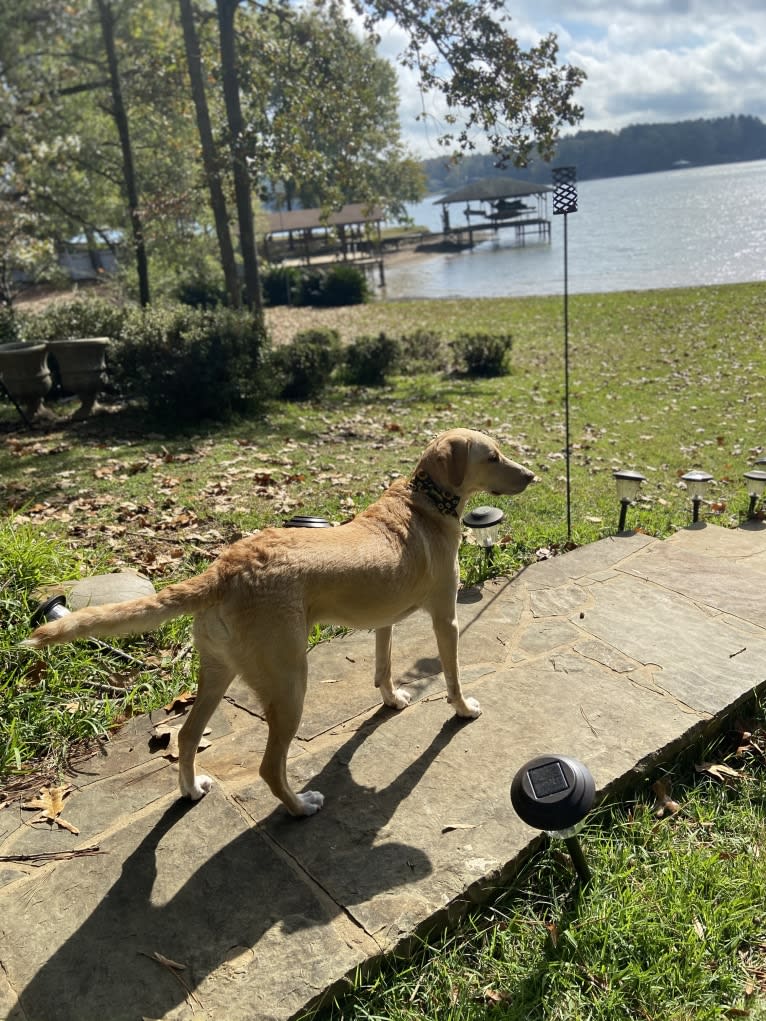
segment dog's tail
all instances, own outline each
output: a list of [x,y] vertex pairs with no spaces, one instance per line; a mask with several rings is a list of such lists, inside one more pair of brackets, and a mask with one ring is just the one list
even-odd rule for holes
[[200,575],[166,587],[158,593],[126,602],[106,604],[83,608],[39,627],[21,645],[26,647],[39,648],[80,638],[138,633],[152,630],[167,621],[185,614],[194,614],[214,603],[218,597],[215,572],[207,571]]

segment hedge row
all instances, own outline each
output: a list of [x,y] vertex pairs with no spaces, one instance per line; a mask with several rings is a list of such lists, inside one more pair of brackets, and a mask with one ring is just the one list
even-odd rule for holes
[[273,350],[249,312],[224,308],[193,308],[182,305],[143,309],[113,305],[101,298],[55,304],[42,312],[0,317],[0,342],[11,340],[34,341],[108,335],[113,341],[108,353],[110,382],[118,394],[144,405],[154,418],[167,424],[185,425],[206,419],[225,420],[235,414],[257,414],[273,397],[300,400],[317,398],[331,382],[360,386],[380,386],[397,372],[461,371],[470,375],[489,376],[507,373],[511,339],[508,335],[465,334],[448,343],[432,332],[420,331],[400,337],[380,334],[360,337],[344,347],[335,330],[312,330],[297,334],[291,343]]

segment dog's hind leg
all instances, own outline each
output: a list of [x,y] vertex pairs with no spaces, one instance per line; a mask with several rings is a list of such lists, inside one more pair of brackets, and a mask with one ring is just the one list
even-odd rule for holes
[[212,779],[207,775],[195,773],[195,764],[196,752],[206,726],[232,680],[234,676],[234,671],[210,652],[200,649],[200,665],[198,679],[198,691],[190,713],[179,734],[179,785],[182,796],[198,801],[212,787]]
[[460,680],[458,653],[459,637],[459,626],[454,612],[451,616],[434,612],[431,616],[448,694],[448,702],[452,704],[457,715],[466,718],[477,718],[481,713],[481,708],[477,699],[464,697]]
[[258,690],[262,701],[268,726],[268,740],[260,768],[260,774],[275,796],[280,799],[293,816],[309,816],[317,812],[323,805],[324,797],[319,791],[294,792],[288,783],[287,774],[287,759],[290,745],[299,727],[307,685],[307,665],[304,645],[292,655],[286,643],[275,642],[280,654],[280,662],[271,664],[266,673],[263,663],[259,664]]
[[398,709],[402,709],[409,705],[411,701],[410,693],[393,685],[391,666],[392,626],[377,629],[375,634],[376,644],[375,685],[380,689],[383,702],[388,706]]

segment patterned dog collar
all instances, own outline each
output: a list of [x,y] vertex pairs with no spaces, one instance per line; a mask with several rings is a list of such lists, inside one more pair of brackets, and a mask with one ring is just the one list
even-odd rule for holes
[[457,509],[461,496],[449,493],[439,487],[434,481],[424,470],[419,469],[409,481],[409,486],[413,491],[422,493],[427,496],[440,512],[445,515],[457,517]]

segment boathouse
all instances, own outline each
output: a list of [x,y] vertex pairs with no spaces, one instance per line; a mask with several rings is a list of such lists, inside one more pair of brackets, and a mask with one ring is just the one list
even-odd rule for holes
[[264,240],[265,253],[268,260],[295,259],[309,266],[311,262],[352,261],[366,270],[378,269],[383,284],[383,265],[381,251],[381,224],[384,218],[383,210],[379,206],[352,202],[331,213],[319,208],[277,211],[269,214]]
[[[491,177],[472,182],[436,200],[433,204],[442,206],[442,231],[445,238],[450,238],[463,245],[467,236],[469,246],[473,247],[475,234],[504,230],[513,230],[515,243],[524,245],[529,236],[550,243],[551,222],[548,214],[548,194],[554,191],[552,186],[505,177]],[[455,215],[451,208],[461,204],[466,225],[454,223]]]

